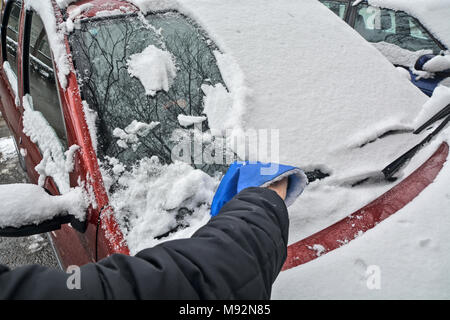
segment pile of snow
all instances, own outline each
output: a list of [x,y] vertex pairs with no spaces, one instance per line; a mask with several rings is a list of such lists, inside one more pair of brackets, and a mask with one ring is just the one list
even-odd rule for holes
[[135,152],[140,143],[139,141],[139,137],[143,137],[149,134],[150,131],[160,124],[159,122],[152,122],[149,124],[133,120],[125,129],[117,128],[113,129],[113,136],[118,138],[117,143],[119,147],[126,149],[131,145],[132,148]]
[[149,45],[143,52],[131,55],[128,61],[128,71],[130,75],[139,79],[144,87],[147,95],[154,96],[158,91],[163,90],[167,92],[172,84],[176,75],[175,59],[170,52],[159,49],[153,45]]
[[24,109],[23,118],[23,132],[30,137],[31,141],[39,146],[42,153],[43,158],[39,164],[34,168],[39,175],[38,182],[39,186],[43,186],[47,176],[52,177],[62,194],[68,192],[70,188],[69,173],[73,168],[73,161],[74,153],[78,150],[78,146],[74,145],[69,148],[69,150],[65,151],[56,133],[46,120],[42,113],[33,109],[32,97],[29,94],[23,97],[23,105]]
[[33,184],[9,184],[5,185],[0,185],[0,202],[2,205],[0,212],[0,228],[9,227],[18,227],[35,224],[36,225],[45,221],[61,215],[67,213],[82,221],[85,219],[85,211],[87,207],[87,201],[85,197],[83,189],[80,187],[74,188],[60,196],[51,196],[42,188]]
[[425,50],[411,51],[400,47],[394,44],[389,43],[385,42],[379,42],[377,43],[372,43],[392,64],[396,65],[400,65],[413,68],[415,64],[419,57],[426,54],[433,54],[433,50]]
[[449,25],[450,9],[450,2],[447,0],[368,0],[369,4],[374,6],[404,11],[418,19],[430,32],[448,48],[450,48],[450,29]]
[[16,157],[16,152],[13,137],[4,137],[0,138],[0,163],[8,160],[12,158]]
[[[162,241],[188,237],[209,220],[209,209],[214,193],[219,181],[200,170],[194,169],[186,163],[178,162],[168,165],[161,164],[155,156],[151,158],[145,158],[128,171],[115,159],[108,158],[109,164],[113,166],[108,180],[108,172],[103,173],[106,184],[116,181],[116,191],[110,195],[110,203],[114,209],[114,213],[124,235],[132,254],[146,248],[151,247]],[[183,228],[159,240],[154,238],[172,230],[178,225],[183,225]],[[179,208],[185,208],[193,213],[181,215]]]
[[423,70],[430,72],[440,72],[450,70],[450,55],[445,55],[443,56],[439,55],[434,57],[425,63],[423,67]]

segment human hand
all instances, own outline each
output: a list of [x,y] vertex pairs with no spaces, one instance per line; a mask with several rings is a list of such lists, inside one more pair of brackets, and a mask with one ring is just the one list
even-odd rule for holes
[[276,192],[283,200],[285,200],[287,191],[288,183],[288,179],[287,177],[279,181],[275,182],[267,187],[267,188],[272,190]]

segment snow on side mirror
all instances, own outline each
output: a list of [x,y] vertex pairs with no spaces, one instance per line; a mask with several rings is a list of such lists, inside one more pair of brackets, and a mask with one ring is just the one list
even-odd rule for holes
[[87,206],[88,206],[82,187],[73,188],[68,192],[60,196],[54,196],[50,195],[42,188],[33,184],[7,184],[5,185],[0,185],[0,236],[7,237],[18,237],[47,232],[60,229],[63,224],[70,223],[77,231],[84,232],[86,228],[85,218]]
[[417,60],[414,66],[414,69],[420,71],[425,71],[423,68],[426,63],[430,60],[436,56],[432,54],[426,54],[421,56],[417,59]]

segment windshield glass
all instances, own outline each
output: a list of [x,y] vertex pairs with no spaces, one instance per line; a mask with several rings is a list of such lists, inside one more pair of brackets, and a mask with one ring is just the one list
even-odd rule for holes
[[[204,95],[202,85],[225,85],[223,81],[214,56],[215,46],[192,21],[174,11],[160,14],[142,15],[134,15],[85,20],[71,38],[72,49],[83,97],[97,113],[98,157],[102,160],[106,157],[115,158],[125,165],[132,165],[145,157],[157,156],[162,163],[171,163],[171,151],[174,144],[173,135],[176,130],[185,129],[180,124],[179,115],[202,116]],[[222,168],[217,165],[204,165],[196,166],[210,173]],[[153,60],[164,68],[151,71],[146,69]],[[206,131],[208,127],[207,120],[199,121],[199,130]],[[149,87],[157,85],[162,80],[161,88],[150,91]]]
[[371,42],[386,42],[394,44],[400,47],[411,51],[428,50],[432,50],[434,54],[439,54],[441,49],[432,38],[429,34],[416,19],[403,12],[370,6],[365,4],[358,4],[354,28],[367,40]]

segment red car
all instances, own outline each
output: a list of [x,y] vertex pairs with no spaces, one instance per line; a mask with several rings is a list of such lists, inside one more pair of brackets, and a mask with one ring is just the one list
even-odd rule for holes
[[[65,34],[60,43],[55,43],[55,35],[45,28],[47,16],[43,17],[17,0],[6,0],[2,10],[0,88],[1,101],[0,105],[1,111],[15,139],[19,158],[32,183],[38,183],[41,176],[36,169],[43,159],[42,149],[24,131],[23,117],[25,109],[22,97],[33,96],[34,109],[40,111],[54,130],[64,148],[74,145],[80,146],[80,151],[75,153],[74,169],[69,174],[71,188],[83,184],[95,197],[94,205],[89,207],[86,222],[69,221],[62,218],[45,225],[10,233],[16,235],[50,232],[60,261],[65,268],[70,265],[79,265],[98,260],[113,253],[131,254],[113,214],[107,191],[115,186],[105,182],[97,158],[115,157],[126,163],[135,161],[135,153],[153,151],[161,158],[170,161],[170,149],[166,144],[168,136],[162,131],[160,137],[147,145],[136,146],[135,152],[126,152],[107,138],[113,134],[93,137],[86,103],[97,106],[96,112],[103,122],[97,129],[112,132],[113,128],[123,127],[133,119],[149,122],[133,100],[135,85],[121,82],[120,66],[113,72],[114,47],[138,45],[143,40],[133,33],[136,27],[133,23],[141,18],[137,7],[127,1],[115,0],[84,0],[76,2],[66,9],[61,9],[54,0],[50,2],[54,10],[55,25],[64,21],[67,29],[71,31],[71,36]],[[444,143],[433,156],[411,175],[378,199],[358,211],[358,230],[365,231],[401,208],[409,202],[435,178],[447,158],[448,146]],[[183,28],[196,35],[181,39],[180,43],[188,42],[196,48],[202,67],[195,71],[202,81],[207,78],[212,84],[225,84],[211,52],[215,45],[185,17],[172,12],[160,21],[154,21],[155,26],[168,25],[177,35],[177,28]],[[350,226],[349,218],[289,247],[289,254],[285,270],[318,257],[314,251],[308,250],[308,246],[321,244],[326,252],[337,248],[340,240],[344,241],[355,232],[354,222]],[[202,116],[202,111],[198,89],[200,85],[193,79],[195,90],[181,88],[179,93],[166,99],[158,110],[169,125],[177,123],[176,114],[170,112],[175,108],[191,108],[189,115]],[[120,32],[130,32],[130,42],[125,46],[116,43],[114,37],[105,38],[105,25],[126,14],[135,17],[127,22],[120,22]],[[53,178],[45,177],[44,188],[53,196],[61,193]],[[105,72],[98,74],[92,67],[92,63],[104,64]],[[310,173],[310,179],[320,179],[327,175],[316,170]],[[120,112],[125,107],[136,112],[132,115],[125,115]],[[90,23],[77,24],[76,18],[81,16]],[[68,66],[59,59],[68,54]],[[58,54],[49,48],[60,46]],[[144,23],[139,28],[152,28]],[[176,51],[176,44],[167,44]],[[392,176],[388,169],[385,176]],[[155,36],[154,42],[161,41]]]

